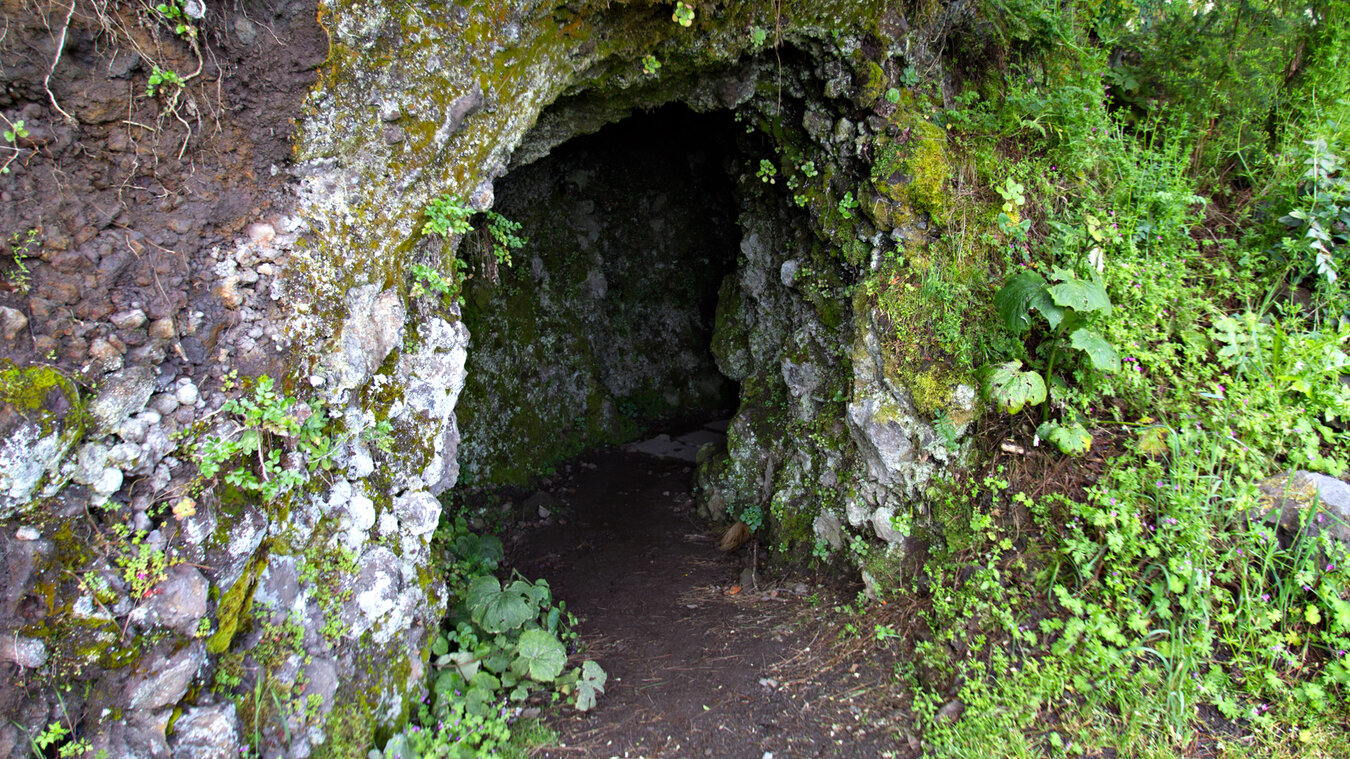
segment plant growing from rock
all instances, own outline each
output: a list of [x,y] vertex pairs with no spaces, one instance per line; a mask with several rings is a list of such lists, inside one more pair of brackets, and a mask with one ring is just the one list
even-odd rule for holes
[[485,212],[488,222],[488,231],[492,241],[492,250],[496,263],[511,266],[511,251],[522,249],[529,240],[518,235],[522,227],[520,223],[511,220],[493,211]]
[[[21,151],[17,144],[17,140],[29,137],[29,132],[25,127],[25,121],[21,119],[10,122],[6,117],[5,120],[9,127],[3,133],[3,137],[6,144],[5,148],[12,153],[0,166],[0,174],[9,173],[9,167],[20,155]],[[1,114],[0,118],[5,118]]]
[[[1040,314],[1051,331],[1040,347],[1047,354],[1043,371],[1023,370],[1019,360],[986,366],[982,371],[982,383],[985,394],[1003,412],[1015,414],[1028,405],[1038,405],[1047,401],[1047,389],[1057,379],[1054,374],[1057,358],[1068,347],[1084,354],[1095,369],[1102,371],[1119,371],[1121,361],[1115,350],[1090,324],[1093,317],[1111,315],[1111,303],[1105,288],[1098,282],[1080,278],[1071,271],[1056,267],[1051,276],[1052,284],[1036,271],[1026,270],[1012,276],[995,296],[994,303],[1005,326],[1019,336],[1031,330],[1033,312]],[[1049,408],[1046,404],[1037,435],[1055,443],[1064,453],[1081,454],[1088,450],[1092,439],[1080,422],[1058,423],[1049,421]]]
[[[278,392],[271,377],[264,375],[256,380],[252,393],[226,402],[221,411],[232,416],[237,428],[230,435],[210,437],[198,446],[198,470],[202,480],[210,480],[222,472],[225,482],[247,493],[257,494],[266,502],[272,502],[304,483],[310,475],[333,466],[331,459],[336,443],[327,432],[328,416],[323,404],[317,400],[304,403]],[[283,462],[283,453],[289,450],[299,454],[301,463]]]
[[677,2],[675,9],[672,15],[672,21],[684,27],[690,27],[695,17],[693,7],[684,2]]
[[425,220],[421,230],[423,234],[432,234],[447,238],[452,235],[467,233],[471,228],[469,221],[472,211],[464,205],[459,195],[443,194],[428,203],[424,210]]

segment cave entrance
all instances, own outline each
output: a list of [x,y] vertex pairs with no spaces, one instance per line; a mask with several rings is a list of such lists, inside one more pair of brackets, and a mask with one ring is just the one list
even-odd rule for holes
[[465,284],[464,319],[472,334],[466,386],[459,405],[461,482],[472,487],[526,484],[558,463],[599,445],[632,441],[665,426],[694,426],[709,419],[729,417],[737,402],[738,386],[720,373],[710,349],[716,318],[719,286],[736,265],[740,239],[737,200],[731,173],[735,154],[735,123],[729,111],[698,115],[681,105],[635,115],[559,146],[541,159],[515,169],[497,183],[494,211],[519,224],[528,243],[499,265],[491,237],[485,231],[467,242],[461,254],[472,276]]

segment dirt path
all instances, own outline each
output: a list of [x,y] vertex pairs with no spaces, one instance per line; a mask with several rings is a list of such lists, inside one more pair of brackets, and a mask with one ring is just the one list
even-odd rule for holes
[[582,622],[579,627],[593,657],[610,673],[609,685],[597,708],[586,715],[568,711],[555,719],[561,745],[541,753],[547,757],[858,757],[900,757],[914,755],[905,739],[896,737],[900,705],[887,695],[896,689],[880,665],[848,660],[835,628],[822,620],[829,602],[803,583],[765,584],[736,592],[744,557],[723,554],[693,512],[688,463],[608,449],[573,464],[548,489],[563,505],[561,518],[521,535],[510,551],[516,567],[529,577],[544,577]]

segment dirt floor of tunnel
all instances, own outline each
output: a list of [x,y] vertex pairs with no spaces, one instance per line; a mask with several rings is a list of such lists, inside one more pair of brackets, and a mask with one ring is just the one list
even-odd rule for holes
[[589,713],[560,712],[551,719],[560,741],[538,755],[561,757],[907,757],[917,753],[905,737],[906,711],[899,699],[891,665],[850,655],[828,613],[836,599],[831,590],[794,579],[759,578],[755,586],[740,586],[745,556],[720,552],[708,527],[695,517],[690,487],[689,463],[608,448],[564,467],[546,490],[561,506],[548,524],[517,532],[508,551],[513,565],[528,577],[545,577],[580,620],[585,658],[594,658],[609,672],[609,684],[597,707]]

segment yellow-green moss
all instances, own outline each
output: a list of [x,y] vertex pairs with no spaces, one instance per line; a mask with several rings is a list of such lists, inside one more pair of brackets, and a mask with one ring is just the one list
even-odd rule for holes
[[948,412],[958,380],[957,373],[944,366],[939,365],[911,373],[901,378],[909,392],[916,411],[929,418]]
[[251,611],[256,584],[261,574],[268,564],[266,548],[264,548],[248,562],[242,575],[222,598],[217,610],[217,631],[207,640],[207,651],[213,654],[222,654],[228,650],[243,621],[247,619]]
[[864,108],[871,108],[881,97],[886,89],[887,81],[883,70],[876,62],[867,61],[863,64],[858,89],[858,104]]
[[891,120],[896,136],[885,133],[878,135],[874,142],[874,162],[871,175],[872,184],[879,193],[895,202],[911,204],[915,210],[927,212],[939,224],[945,224],[950,206],[948,185],[952,172],[947,153],[947,134],[942,128],[925,119],[919,111],[920,105],[909,93],[904,93]]

